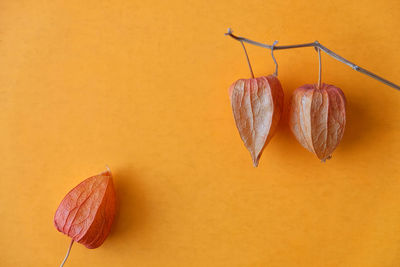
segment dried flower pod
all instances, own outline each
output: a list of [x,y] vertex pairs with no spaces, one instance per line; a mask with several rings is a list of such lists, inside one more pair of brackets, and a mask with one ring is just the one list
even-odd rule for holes
[[250,153],[255,167],[258,166],[259,160],[264,148],[269,142],[274,134],[283,111],[283,102],[284,96],[282,87],[277,77],[272,75],[257,78],[247,79],[241,79],[232,84],[229,90],[230,98],[234,117],[237,128],[246,147]]
[[317,155],[317,157],[323,161],[330,158],[331,154],[336,148],[343,137],[346,121],[346,110],[345,112],[346,100],[344,94],[340,89],[332,85],[322,84],[319,90],[316,84],[312,85],[304,85],[296,89],[293,94],[291,101],[291,105],[289,123],[291,129],[298,142],[304,147]]
[[55,214],[54,223],[57,230],[69,236],[75,241],[80,243],[91,249],[99,247],[107,237],[110,231],[116,212],[116,199],[115,190],[113,185],[112,176],[110,170],[86,179],[70,191],[64,198],[60,204]]

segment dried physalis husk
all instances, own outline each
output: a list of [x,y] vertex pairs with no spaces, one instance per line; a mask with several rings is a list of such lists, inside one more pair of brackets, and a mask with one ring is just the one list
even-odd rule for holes
[[54,218],[54,223],[58,231],[62,232],[70,237],[75,241],[80,243],[91,249],[99,247],[105,240],[110,232],[111,228],[116,212],[116,196],[111,173],[109,170],[98,175],[89,178],[80,183],[67,194],[59,205]]
[[345,112],[346,100],[342,90],[332,85],[323,84],[319,87],[315,85],[304,85],[296,89],[293,94],[291,101],[291,106],[289,124],[294,135],[300,144],[311,152],[315,153],[320,160],[324,161],[330,158],[332,153],[338,145],[343,136],[346,122],[346,110]]
[[259,160],[264,148],[269,142],[274,134],[283,111],[283,102],[284,96],[282,87],[277,77],[272,75],[257,78],[247,79],[241,79],[232,84],[229,90],[230,97],[233,113],[237,128],[246,147],[250,153],[255,167],[258,166]]

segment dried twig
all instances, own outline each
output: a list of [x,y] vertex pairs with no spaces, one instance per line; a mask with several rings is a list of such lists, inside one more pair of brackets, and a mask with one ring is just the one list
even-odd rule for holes
[[224,34],[227,35],[239,41],[243,44],[243,42],[269,49],[278,50],[298,48],[307,47],[313,47],[321,50],[337,60],[349,66],[353,69],[364,74],[369,76],[395,89],[400,90],[400,86],[393,83],[367,70],[355,64],[335,53],[321,44],[317,41],[310,43],[291,45],[281,46],[269,45],[258,42],[242,37],[237,36],[233,34],[231,29],[229,28],[227,33]]

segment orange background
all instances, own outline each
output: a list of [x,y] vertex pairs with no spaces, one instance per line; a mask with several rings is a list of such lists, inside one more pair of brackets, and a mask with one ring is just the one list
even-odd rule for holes
[[[110,236],[100,248],[91,251],[78,243],[74,245],[66,266],[394,266],[400,266],[400,123],[400,92],[359,73],[323,54],[323,81],[342,88],[348,99],[348,122],[343,141],[325,165],[296,142],[284,120],[262,156],[259,168],[255,169],[235,127],[227,92],[229,85],[237,79],[250,77],[240,43],[222,35],[230,25],[237,34],[268,43],[278,40],[280,45],[308,42],[316,40],[348,59],[396,83],[400,83],[400,5],[398,0],[384,1],[181,1],[4,1],[0,3],[0,165],[2,172],[0,183],[0,266],[58,266],[67,250],[70,239],[53,228],[53,215],[64,195],[82,180],[104,170],[106,163],[111,167],[120,200],[120,212]],[[279,65],[279,77],[285,90],[286,102],[296,86],[317,81],[317,53],[311,48],[275,52]],[[269,50],[247,45],[256,76],[270,74],[274,69]]]

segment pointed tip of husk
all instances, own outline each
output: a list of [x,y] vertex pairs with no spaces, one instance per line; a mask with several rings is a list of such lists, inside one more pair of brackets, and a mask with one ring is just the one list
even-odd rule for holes
[[258,158],[254,158],[253,156],[252,161],[253,159],[253,165],[256,169],[257,166],[258,168],[259,160]]
[[320,157],[321,163],[325,163],[326,161],[331,159],[332,157],[332,155],[331,155],[327,156],[328,157],[321,159]]
[[111,170],[108,165],[104,166],[106,167],[106,170],[100,173],[99,175],[103,175],[112,176]]

